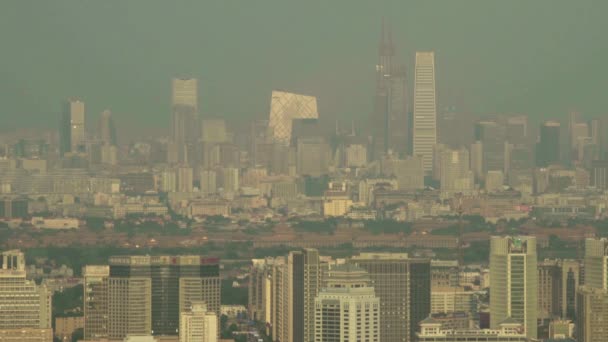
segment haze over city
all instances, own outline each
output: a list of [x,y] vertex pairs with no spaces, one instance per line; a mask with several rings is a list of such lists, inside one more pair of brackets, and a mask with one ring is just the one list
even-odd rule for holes
[[0,342],[607,342],[608,331],[608,113],[606,105],[608,2],[545,0],[270,1],[50,0],[37,2],[0,0]]
[[345,118],[365,118],[372,109],[374,70],[382,16],[391,24],[399,61],[412,68],[415,50],[433,49],[437,52],[439,107],[454,106],[463,111],[477,113],[522,113],[544,118],[573,109],[586,113],[605,113],[601,90],[608,76],[604,64],[608,56],[608,47],[603,43],[607,25],[603,17],[608,5],[601,1],[542,0],[538,1],[494,1],[476,0],[454,1],[309,1],[296,3],[279,1],[181,1],[177,3],[159,0],[103,1],[80,2],[68,0],[33,2],[4,0],[0,13],[2,60],[0,67],[0,123],[1,127],[54,126],[62,98],[76,96],[86,101],[91,112],[98,113],[110,107],[123,125],[136,126],[142,121],[160,128],[168,123],[170,79],[180,75],[199,78],[202,115],[254,118],[266,115],[271,89],[282,89],[318,96],[320,111],[326,116]]

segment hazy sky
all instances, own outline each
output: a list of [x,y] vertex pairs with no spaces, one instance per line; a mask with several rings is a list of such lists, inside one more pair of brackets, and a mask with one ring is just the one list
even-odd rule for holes
[[607,115],[608,67],[608,0],[595,0],[238,0],[0,0],[0,126],[56,125],[61,101],[74,95],[86,101],[88,117],[96,121],[104,107],[113,110],[117,123],[132,124],[138,122],[158,126],[169,125],[170,79],[175,76],[192,76],[200,79],[202,113],[246,118],[267,116],[271,89],[284,89],[318,96],[321,115],[335,115],[345,118],[367,117],[371,109],[374,90],[374,76],[381,19],[384,15],[392,24],[399,57],[411,70],[415,50],[432,49],[436,51],[439,105],[453,105],[478,113],[519,112],[538,117],[562,116],[572,107],[591,115]]

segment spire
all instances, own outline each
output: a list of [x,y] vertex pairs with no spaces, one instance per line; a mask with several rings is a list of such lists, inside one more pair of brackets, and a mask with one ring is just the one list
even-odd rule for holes
[[388,31],[388,41],[387,45],[388,55],[390,56],[394,56],[394,46],[392,36],[392,26],[389,22]]
[[382,18],[381,33],[381,38],[379,46],[379,61],[378,65],[377,70],[380,76],[386,75],[392,68],[392,58],[394,55],[394,49],[392,39],[392,30],[390,26],[387,27],[384,16]]

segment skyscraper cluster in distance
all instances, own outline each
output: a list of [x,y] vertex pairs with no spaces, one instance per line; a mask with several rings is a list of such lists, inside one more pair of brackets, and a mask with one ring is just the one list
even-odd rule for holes
[[282,89],[266,89],[268,110],[256,118],[241,116],[232,121],[220,114],[204,113],[200,86],[211,81],[188,76],[167,80],[169,100],[164,133],[138,137],[119,113],[107,108],[97,116],[87,111],[86,99],[70,98],[63,103],[57,128],[0,133],[0,271],[0,341],[40,342],[58,340],[158,342],[211,342],[227,338],[239,341],[306,342],[501,342],[557,341],[606,342],[608,331],[608,115],[567,110],[537,121],[526,113],[473,114],[461,107],[440,102],[442,54],[434,51],[416,51],[400,58],[391,27],[382,23],[376,66],[363,71],[375,82],[368,112],[363,120],[339,118],[325,110],[318,94]]

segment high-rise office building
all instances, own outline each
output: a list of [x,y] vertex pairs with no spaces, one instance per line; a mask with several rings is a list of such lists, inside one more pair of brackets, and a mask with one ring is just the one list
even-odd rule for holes
[[188,309],[180,314],[179,342],[216,342],[218,335],[218,320],[215,312],[208,311],[206,302],[194,301]]
[[199,125],[198,114],[198,79],[184,79],[176,78],[172,80],[172,143],[175,144],[178,162],[194,162],[196,159],[195,147],[201,130]]
[[88,265],[83,267],[83,275],[84,281],[83,288],[84,292],[83,294],[84,328],[84,339],[88,340],[108,337],[108,288],[109,266],[105,265]]
[[379,331],[380,325],[380,300],[376,296],[369,276],[366,271],[351,264],[336,265],[328,271],[322,288],[315,299],[314,322],[314,342],[323,342],[364,341],[373,342],[380,341]]
[[217,173],[215,170],[203,169],[200,173],[200,191],[205,195],[211,195],[217,193],[218,187]]
[[423,159],[419,156],[411,156],[404,159],[396,159],[391,156],[387,156],[381,160],[380,167],[381,165],[381,173],[389,177],[394,177],[397,181],[398,189],[405,190],[424,189],[424,172]]
[[608,160],[598,160],[592,162],[591,167],[591,185],[599,189],[608,189]]
[[481,141],[477,141],[471,145],[470,150],[470,166],[476,180],[483,179],[485,175],[483,171],[483,146]]
[[434,146],[437,142],[437,117],[436,100],[435,77],[435,67],[434,52],[416,52],[415,80],[414,99],[413,126],[413,155],[418,156],[422,156],[424,168],[426,173],[430,173],[432,169],[433,152]]
[[269,323],[269,331],[274,341],[287,341],[291,342],[314,341],[315,308],[314,301],[321,287],[323,274],[318,252],[314,249],[304,249],[304,250],[290,252],[287,258],[283,257],[254,261],[254,277],[251,283],[250,309],[257,314],[257,319]]
[[466,194],[474,189],[474,176],[470,169],[469,151],[465,148],[457,150],[448,149],[439,152],[439,175],[442,193],[451,194],[458,193],[462,193]]
[[328,173],[331,160],[331,152],[330,147],[324,138],[319,136],[320,137],[306,137],[297,139],[296,152],[296,159],[297,173],[300,175],[305,175],[317,177]]
[[406,253],[363,253],[350,259],[352,263],[368,272],[373,284],[376,296],[380,299],[380,341],[392,342],[397,341],[414,342],[419,323],[430,315],[431,297],[430,264],[429,260],[409,258]]
[[536,165],[539,167],[546,167],[552,164],[558,163],[560,159],[560,127],[560,123],[555,121],[547,121],[541,124],[540,129],[539,140],[536,146]]
[[271,306],[273,301],[272,282],[273,284],[272,269],[275,263],[275,258],[266,258],[264,259],[253,259],[250,271],[248,291],[248,307],[249,317],[253,320],[270,324],[272,321],[272,310]]
[[585,286],[600,289],[608,290],[608,239],[604,238],[600,239],[585,239],[585,259],[584,263],[585,267]]
[[193,192],[193,168],[185,166],[180,166],[182,167],[177,168],[177,192]]
[[108,110],[104,110],[101,114],[99,124],[99,137],[103,145],[109,145],[113,146],[117,144],[116,130],[115,127],[111,112]]
[[517,115],[506,118],[506,138],[508,142],[514,144],[514,143],[525,144],[527,143],[529,138],[528,125],[528,117],[524,115]]
[[579,288],[577,292],[577,298],[576,341],[581,342],[605,342],[608,335],[608,325],[605,323],[608,322],[608,292],[604,289],[595,288],[584,285]]
[[560,304],[562,292],[561,286],[562,286],[561,266],[558,260],[545,260],[538,263],[538,319],[543,320],[547,320],[561,316],[561,308]]
[[371,117],[372,141],[372,158],[377,160],[391,151],[395,154],[404,157],[409,151],[410,146],[408,109],[407,104],[407,86],[405,68],[394,64],[395,50],[390,30],[386,31],[383,23],[381,41],[379,45],[379,61],[376,67],[376,89],[374,109]]
[[608,320],[608,239],[603,238],[599,239],[585,239],[585,254],[584,267],[585,275],[584,286],[579,287],[577,291],[576,330],[577,341],[586,342],[596,342],[605,341],[608,334],[608,325],[605,324]]
[[577,260],[566,259],[561,261],[561,292],[561,297],[558,303],[561,305],[561,318],[574,320],[576,316],[576,303],[577,299],[576,292],[581,283],[581,263]]
[[273,91],[271,97],[271,101],[269,119],[269,127],[274,141],[286,145],[290,144],[292,136],[292,121],[295,119],[316,118],[320,117],[317,110],[317,101],[316,97],[297,94],[280,91]]
[[69,99],[64,105],[60,127],[60,152],[62,157],[67,152],[76,153],[81,153],[86,151],[85,118],[85,103],[77,99]]
[[322,273],[318,251],[314,249],[305,249],[302,251],[290,252],[287,261],[287,296],[288,300],[286,313],[288,314],[287,318],[289,335],[289,341],[296,342],[310,341],[314,340],[314,314],[315,312],[314,301],[320,289],[322,280]]
[[496,120],[486,120],[480,121],[475,124],[475,137],[476,141],[480,141],[482,145],[482,156],[483,172],[486,173],[489,171],[505,171],[505,146],[507,139],[506,127],[503,121],[498,119]]
[[220,185],[224,192],[235,193],[240,189],[240,178],[239,169],[231,167],[232,168],[224,168],[220,170]]
[[490,277],[492,293],[490,300],[490,327],[494,329],[499,327],[499,324],[509,318],[523,325],[527,337],[532,338],[537,338],[537,303],[538,288],[537,284],[538,278],[536,244],[536,237],[491,237],[490,264]]
[[26,279],[25,258],[24,254],[16,249],[0,253],[0,340],[15,341],[17,337],[21,337],[21,341],[35,341],[48,342],[52,341],[51,317],[52,313],[51,299],[52,293],[43,285],[38,285],[33,281]]
[[[92,327],[87,336],[102,336],[107,334],[108,338],[115,339],[134,334],[155,335],[178,335],[180,313],[191,307],[192,302],[202,301],[206,303],[208,310],[220,316],[220,293],[219,262],[218,258],[205,258],[197,256],[116,256],[110,258],[109,273],[105,286],[105,269],[97,267],[85,268],[89,279],[85,287],[86,295],[91,305],[87,312],[92,316],[85,316],[85,326]],[[107,318],[107,332],[103,332],[104,303],[108,304],[105,314]]]

